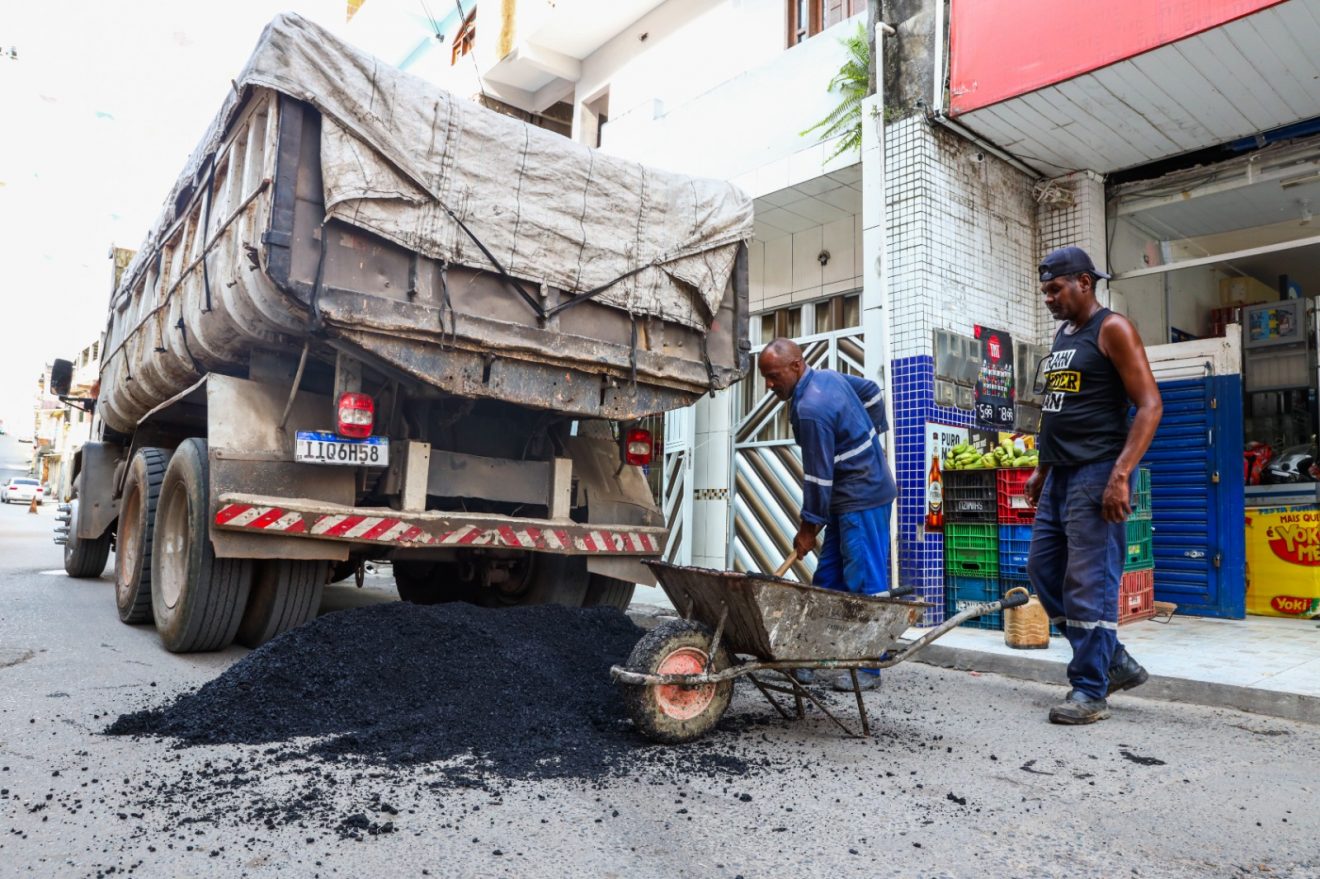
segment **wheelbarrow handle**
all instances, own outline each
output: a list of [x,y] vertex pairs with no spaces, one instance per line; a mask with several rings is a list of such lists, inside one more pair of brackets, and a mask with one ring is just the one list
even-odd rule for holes
[[1003,596],[1000,602],[1001,606],[1005,609],[1019,607],[1027,604],[1031,596],[1028,590],[1025,587],[1019,586],[1011,589]]

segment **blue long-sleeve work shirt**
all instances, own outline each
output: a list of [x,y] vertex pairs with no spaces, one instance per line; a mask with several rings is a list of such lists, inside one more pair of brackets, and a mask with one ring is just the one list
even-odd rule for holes
[[826,525],[832,514],[874,509],[895,500],[897,488],[878,438],[888,431],[883,395],[875,382],[830,370],[807,369],[796,385],[790,405],[790,419],[795,438],[802,450],[804,474],[802,519],[813,524]]

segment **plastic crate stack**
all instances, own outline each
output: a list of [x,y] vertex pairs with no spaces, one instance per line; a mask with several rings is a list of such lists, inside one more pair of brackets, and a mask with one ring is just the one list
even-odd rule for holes
[[1118,621],[1119,625],[1155,617],[1154,598],[1154,566],[1150,471],[1141,467],[1137,472],[1137,479],[1133,511],[1126,524],[1126,556],[1120,588]]
[[[952,615],[972,604],[999,599],[1010,587],[1028,585],[1026,567],[1035,509],[1025,499],[1025,484],[1034,468],[1013,468],[989,470],[953,470],[943,473],[944,540],[946,612]],[[996,613],[965,623],[970,627],[1003,630],[1002,613]]]

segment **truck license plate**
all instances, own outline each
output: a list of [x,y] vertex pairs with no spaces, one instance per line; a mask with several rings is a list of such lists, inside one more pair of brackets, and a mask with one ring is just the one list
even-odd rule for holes
[[373,436],[361,439],[342,437],[330,432],[298,431],[296,435],[295,460],[299,462],[353,466],[383,467],[389,464],[389,443],[387,437]]

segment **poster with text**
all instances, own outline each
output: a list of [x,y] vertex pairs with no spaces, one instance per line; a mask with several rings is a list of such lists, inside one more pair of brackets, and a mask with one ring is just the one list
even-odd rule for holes
[[994,430],[1012,430],[1016,422],[1015,404],[1016,400],[1013,345],[1010,334],[1004,331],[976,325],[973,334],[981,343],[981,363],[975,388],[974,406],[977,426]]
[[933,422],[926,422],[926,491],[927,507],[924,519],[924,531],[929,532],[941,532],[943,524],[943,494],[942,473],[943,463],[953,447],[969,441],[969,428]]

